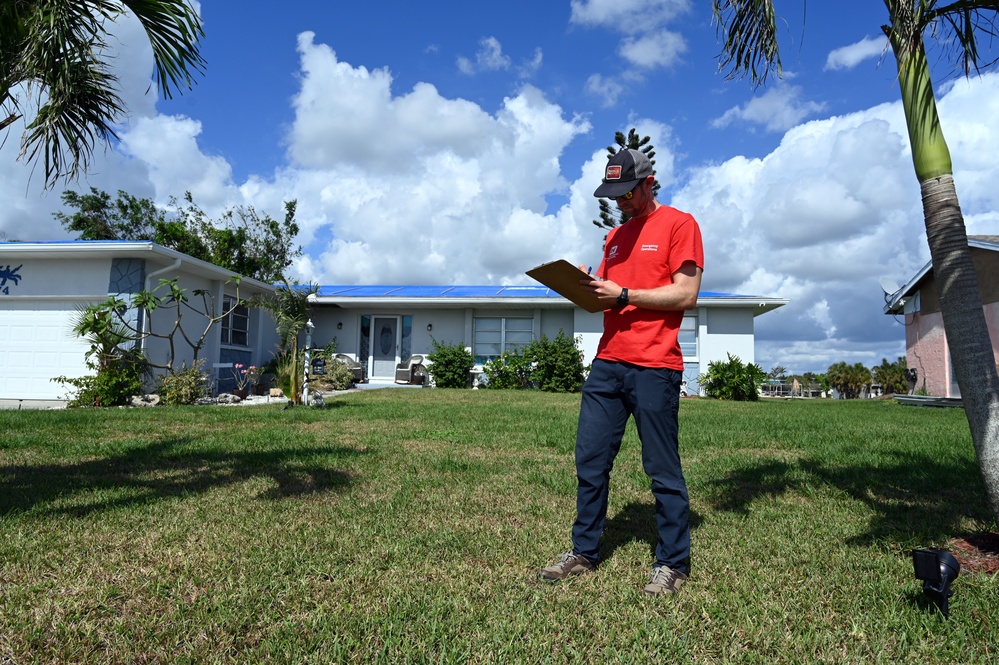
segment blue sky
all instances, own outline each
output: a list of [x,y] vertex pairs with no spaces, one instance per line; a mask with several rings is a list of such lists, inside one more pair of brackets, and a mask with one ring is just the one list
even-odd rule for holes
[[[193,90],[167,101],[148,90],[152,59],[133,21],[120,22],[118,68],[130,115],[121,121],[121,142],[99,156],[90,175],[46,193],[16,156],[16,139],[0,146],[0,190],[9,204],[0,211],[0,232],[22,241],[66,238],[53,216],[64,188],[122,190],[163,203],[187,190],[209,212],[244,203],[278,218],[284,200],[296,199],[306,256],[295,266],[296,277],[326,284],[374,283],[445,284],[528,283],[524,270],[555,257],[595,265],[604,233],[592,225],[604,151],[616,132],[634,127],[654,140],[661,202],[689,211],[700,221],[706,244],[704,290],[784,297],[792,303],[757,319],[756,361],[767,370],[778,363],[793,372],[822,371],[837,360],[875,365],[904,354],[903,325],[882,313],[881,277],[903,283],[928,260],[920,203],[895,83],[894,61],[879,30],[886,13],[881,2],[783,2],[782,57],[785,75],[754,91],[747,80],[728,81],[718,70],[719,47],[708,3],[689,0],[560,0],[506,3],[285,1],[277,10],[270,4],[222,0],[202,3],[207,70]],[[969,233],[997,234],[999,79],[991,75],[965,83],[943,62],[935,70],[938,97]]]

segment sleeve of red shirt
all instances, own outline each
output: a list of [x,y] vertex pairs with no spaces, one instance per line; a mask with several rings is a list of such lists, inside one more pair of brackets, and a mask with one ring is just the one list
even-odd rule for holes
[[669,258],[670,275],[676,273],[685,262],[692,262],[703,271],[704,265],[704,257],[702,237],[699,226],[692,216],[688,215],[684,220],[678,222],[672,235]]

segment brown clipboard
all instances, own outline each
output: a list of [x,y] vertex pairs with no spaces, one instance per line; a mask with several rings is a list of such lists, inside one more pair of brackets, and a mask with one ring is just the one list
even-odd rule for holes
[[543,264],[526,271],[527,275],[554,290],[567,299],[591,313],[601,312],[609,308],[606,304],[602,303],[596,295],[584,289],[580,284],[580,280],[594,277],[563,259]]

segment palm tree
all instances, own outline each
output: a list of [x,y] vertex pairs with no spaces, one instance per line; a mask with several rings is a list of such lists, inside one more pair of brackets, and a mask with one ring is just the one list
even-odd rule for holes
[[894,363],[890,363],[884,357],[881,364],[872,368],[873,377],[876,382],[881,384],[885,394],[894,393],[899,393],[904,394],[908,388],[906,377],[907,364],[906,359],[903,355],[897,359]]
[[[994,517],[999,524],[999,380],[977,280],[968,245],[967,234],[954,183],[951,160],[938,114],[924,42],[925,33],[954,45],[949,51],[966,76],[996,61],[983,62],[978,39],[983,36],[987,44],[994,36],[999,0],[884,0],[889,22],[882,26],[896,60],[899,84],[916,175],[921,188],[925,224],[932,265],[938,286],[945,332],[986,491]],[[781,74],[776,19],[773,0],[712,0],[712,9],[723,44],[721,67],[728,70],[728,78],[749,76],[754,85],[763,85],[770,73]]]
[[150,375],[151,368],[132,330],[115,318],[110,310],[92,306],[80,306],[72,321],[72,331],[90,343],[91,347],[86,356],[90,364],[99,372],[105,371],[119,364],[125,364],[138,366],[142,374]]
[[155,67],[154,80],[164,96],[170,99],[175,89],[193,86],[193,73],[202,71],[205,63],[199,51],[199,40],[204,36],[200,18],[187,0],[4,0],[0,5],[0,131],[9,127],[31,109],[34,114],[22,135],[19,159],[43,160],[46,187],[51,187],[61,178],[72,179],[87,169],[97,140],[108,142],[117,137],[112,124],[126,109],[116,91],[117,78],[112,71],[108,38],[114,23],[127,12],[139,19],[152,47]]
[[299,381],[301,374],[298,369],[298,338],[310,319],[311,305],[310,297],[318,293],[319,287],[316,283],[304,286],[290,283],[286,280],[277,290],[272,298],[261,305],[270,312],[275,321],[280,339],[279,366],[287,381],[291,399],[297,403],[300,398],[299,394],[301,387]]

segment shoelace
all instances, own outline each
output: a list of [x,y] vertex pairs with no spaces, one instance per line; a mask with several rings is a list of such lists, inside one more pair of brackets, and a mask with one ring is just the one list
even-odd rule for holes
[[676,572],[664,566],[663,566],[656,569],[651,581],[651,584],[656,584],[668,588],[672,588],[674,582],[677,577]]

